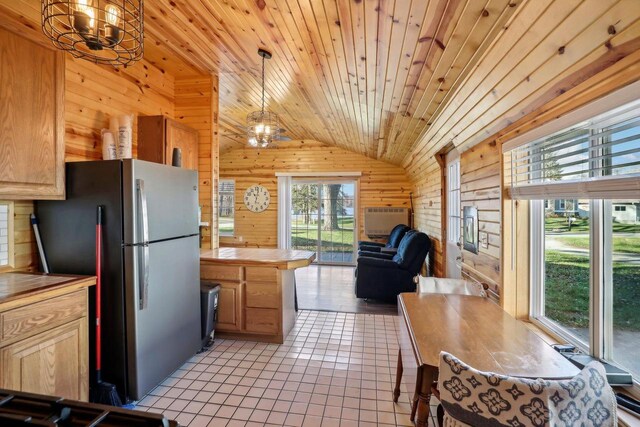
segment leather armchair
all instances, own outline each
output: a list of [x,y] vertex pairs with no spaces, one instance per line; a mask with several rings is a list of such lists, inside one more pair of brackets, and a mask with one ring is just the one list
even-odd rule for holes
[[410,230],[409,226],[402,224],[397,224],[391,231],[387,243],[385,244],[377,242],[367,241],[358,241],[358,247],[359,251],[380,252],[381,248],[397,248],[399,245],[406,232]]
[[398,294],[404,292],[415,292],[416,288],[414,278],[419,272],[431,247],[431,241],[425,233],[416,232],[404,237],[400,243],[397,253],[390,259],[382,253],[375,257],[369,256],[360,256],[357,261],[355,291],[357,298],[368,298],[382,300],[395,300]]
[[358,251],[358,257],[363,256],[391,259],[396,255],[398,248],[402,241],[412,234],[417,233],[417,230],[409,229],[400,240],[396,247],[378,247],[362,246]]

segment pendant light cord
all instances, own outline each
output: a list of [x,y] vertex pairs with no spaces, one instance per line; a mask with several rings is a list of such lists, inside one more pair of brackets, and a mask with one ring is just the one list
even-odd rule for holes
[[262,56],[262,106],[261,111],[264,118],[264,112],[265,92],[265,58],[266,57]]

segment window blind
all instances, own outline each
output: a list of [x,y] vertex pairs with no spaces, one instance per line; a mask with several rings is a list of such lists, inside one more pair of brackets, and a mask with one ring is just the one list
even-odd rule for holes
[[505,152],[505,165],[509,165],[505,175],[510,184],[509,195],[515,199],[542,199],[559,197],[586,198],[614,198],[637,197],[640,193],[640,100],[636,100],[550,134],[519,145]]

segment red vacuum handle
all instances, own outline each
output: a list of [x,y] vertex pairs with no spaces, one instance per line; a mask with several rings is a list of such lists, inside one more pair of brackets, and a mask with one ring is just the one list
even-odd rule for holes
[[95,296],[96,326],[96,370],[100,373],[101,367],[101,275],[102,241],[102,206],[98,206],[97,209],[96,236],[96,281]]

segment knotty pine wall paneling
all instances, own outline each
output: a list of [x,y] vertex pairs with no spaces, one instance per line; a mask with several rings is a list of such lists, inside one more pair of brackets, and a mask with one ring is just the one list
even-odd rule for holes
[[[278,148],[270,149],[242,148],[222,153],[220,159],[220,179],[235,179],[235,224],[234,237],[220,237],[220,246],[277,247],[277,181],[276,172],[299,172],[308,173],[310,177],[316,172],[361,172],[359,179],[358,222],[358,240],[369,240],[364,234],[363,212],[365,207],[382,206],[409,207],[409,194],[411,186],[403,169],[392,164],[372,159],[356,153],[314,141],[304,141],[279,142]],[[243,201],[244,193],[251,184],[259,184],[265,186],[270,193],[271,202],[267,210],[261,213],[254,213],[247,210]]]
[[[498,162],[500,145],[511,138],[542,124],[616,89],[640,79],[640,3],[632,0],[608,1],[591,0],[559,2],[542,0],[534,2],[523,2],[473,68],[448,95],[431,119],[428,128],[417,140],[402,163],[413,185],[416,227],[430,234],[436,241],[436,274],[442,275],[441,197],[442,185],[439,169],[435,156],[447,145],[454,144],[460,152],[463,189],[463,204],[479,204],[480,226],[489,230],[490,248],[476,256],[463,250],[465,272],[485,281],[501,296],[500,288],[511,283],[502,283],[501,272],[496,275],[495,258],[503,263],[502,248],[506,243],[495,241],[495,231],[501,229],[502,217],[497,217],[499,197],[496,192],[500,187]],[[478,154],[483,152],[485,165],[479,169],[473,164]],[[490,207],[483,213],[482,203]],[[489,171],[496,174],[494,179],[489,177]],[[477,147],[472,154],[465,151]],[[495,147],[487,146],[493,140]]]
[[461,209],[467,206],[475,206],[478,210],[478,231],[488,233],[488,249],[479,245],[478,254],[462,249],[462,266],[463,274],[469,275],[474,279],[487,284],[494,297],[499,296],[501,284],[501,174],[500,148],[495,141],[488,141],[478,145],[462,153],[460,158],[461,172]]
[[202,209],[202,221],[210,224],[202,230],[203,237],[202,248],[218,248],[218,233],[217,216],[219,145],[218,124],[218,107],[219,103],[218,90],[218,75],[205,75],[193,77],[175,79],[175,119],[198,131],[199,139],[198,153],[199,157],[198,171],[199,175],[199,203]]

